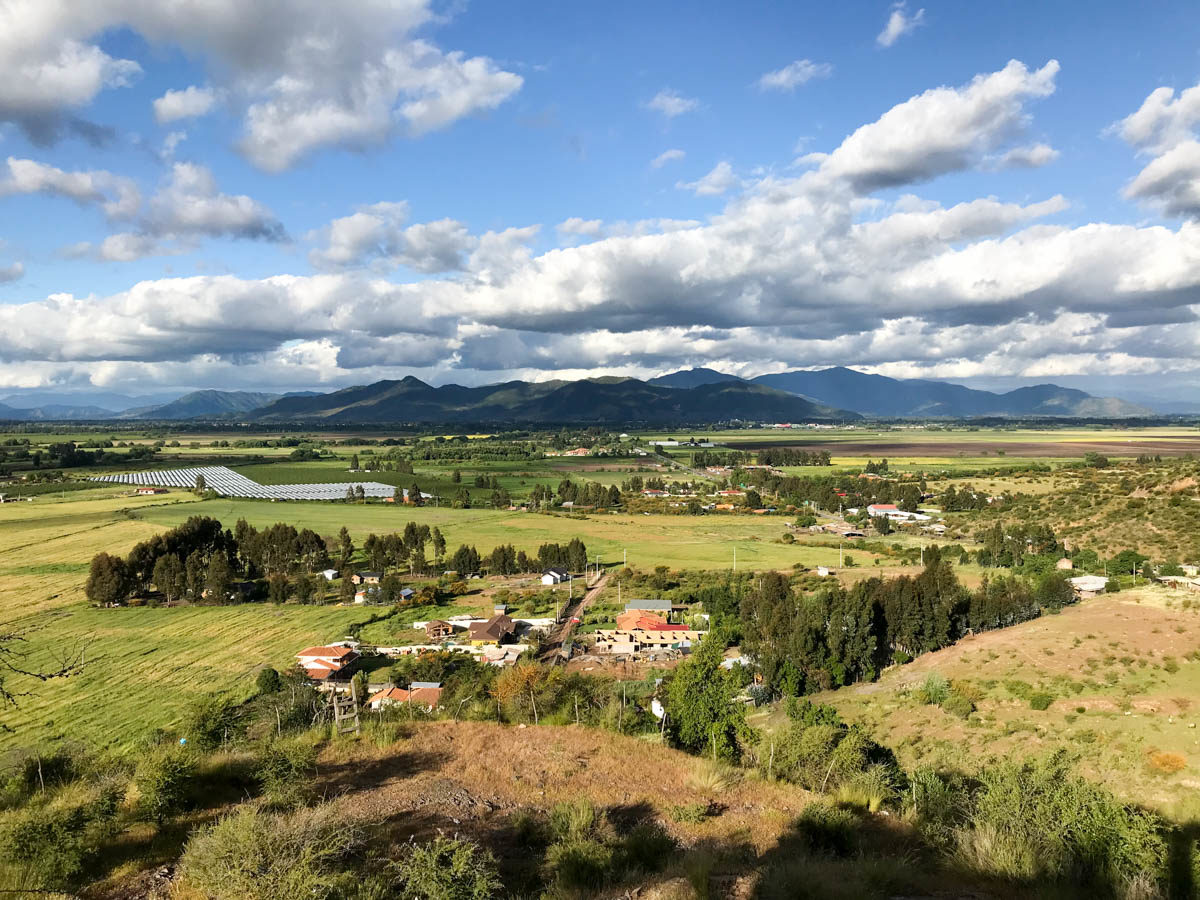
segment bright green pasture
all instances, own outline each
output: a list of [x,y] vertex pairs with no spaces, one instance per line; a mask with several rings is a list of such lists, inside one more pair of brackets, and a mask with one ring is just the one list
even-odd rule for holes
[[785,530],[784,517],[741,515],[693,516],[605,514],[577,517],[483,509],[416,508],[389,504],[279,503],[217,499],[182,506],[147,509],[144,520],[165,527],[174,526],[190,515],[212,515],[231,527],[240,517],[260,528],[281,520],[313,529],[323,535],[336,535],[344,524],[359,544],[370,533],[391,533],[411,520],[441,528],[451,549],[462,543],[473,544],[484,554],[501,542],[534,553],[543,542],[566,542],[577,535],[587,544],[591,557],[600,552],[603,561],[614,563],[626,556],[629,565],[644,569],[664,564],[673,568],[731,568],[736,547],[739,568],[791,568],[795,563],[836,565],[837,550],[800,543],[791,546],[777,541]]
[[362,608],[249,605],[233,607],[96,609],[81,604],[80,579],[87,573],[72,573],[71,601],[52,612],[18,618],[10,626],[34,629],[27,634],[29,656],[21,662],[31,667],[54,669],[60,659],[81,651],[86,664],[79,675],[38,684],[28,679],[11,679],[11,685],[31,692],[19,699],[19,707],[0,712],[0,721],[15,731],[0,734],[0,747],[24,746],[38,740],[83,740],[102,745],[128,745],[155,727],[170,727],[193,699],[212,691],[222,691],[239,698],[252,692],[255,673],[263,664],[283,668],[294,663],[297,650],[346,636],[349,627],[381,612]]

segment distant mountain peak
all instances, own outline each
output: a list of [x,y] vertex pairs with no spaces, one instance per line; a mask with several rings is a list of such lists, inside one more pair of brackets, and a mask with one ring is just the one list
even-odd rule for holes
[[695,388],[703,385],[731,381],[742,381],[736,376],[727,374],[705,367],[695,367],[690,369],[677,371],[652,378],[647,380],[647,384],[672,388]]

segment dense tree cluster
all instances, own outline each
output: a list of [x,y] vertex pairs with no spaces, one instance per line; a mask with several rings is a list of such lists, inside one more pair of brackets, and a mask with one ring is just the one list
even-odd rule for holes
[[780,466],[831,466],[831,456],[827,450],[811,451],[793,447],[772,447],[759,450],[757,456],[758,463],[763,465]]
[[577,483],[567,479],[563,479],[558,486],[556,494],[560,503],[571,502],[578,505],[584,505],[598,507],[616,507],[621,505],[622,500],[620,491],[615,485],[607,486],[594,482]]
[[969,632],[1001,627],[1037,617],[1045,607],[1057,608],[1073,600],[1073,592],[1059,573],[1048,573],[1033,583],[1014,577],[987,580],[973,593],[960,584],[949,563],[935,547],[926,551],[926,567],[917,577],[869,578],[850,587],[831,585],[797,596],[788,578],[776,572],[763,573],[740,603],[743,648],[756,659],[769,686],[787,695],[825,689],[861,680],[873,680],[884,666],[947,646]]

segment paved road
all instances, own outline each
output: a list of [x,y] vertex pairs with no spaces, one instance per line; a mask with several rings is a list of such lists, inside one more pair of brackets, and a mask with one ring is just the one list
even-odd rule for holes
[[543,662],[557,657],[562,647],[570,638],[576,624],[572,619],[581,617],[582,612],[592,603],[602,590],[607,581],[608,573],[604,572],[596,582],[581,597],[565,608],[563,621],[551,634],[547,645],[542,655]]

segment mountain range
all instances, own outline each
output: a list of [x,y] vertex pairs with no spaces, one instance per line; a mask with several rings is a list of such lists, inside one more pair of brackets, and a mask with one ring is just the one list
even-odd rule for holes
[[[235,420],[273,423],[296,421],[377,424],[394,422],[435,423],[473,423],[502,422],[540,424],[579,422],[707,423],[732,420],[779,421],[851,421],[863,418],[1063,417],[1068,418],[1126,418],[1155,416],[1155,410],[1120,399],[1101,397],[1047,383],[999,393],[931,380],[902,380],[835,367],[821,370],[797,370],[747,379],[705,368],[695,368],[648,379],[605,377],[575,381],[511,382],[475,387],[455,385],[432,386],[412,377],[347,388],[330,393],[302,392],[283,394],[237,391],[201,390],[170,399],[116,395],[68,395],[39,394],[45,405],[31,406],[33,395],[0,398],[0,419],[27,421],[97,420]],[[115,409],[98,404],[108,400]]]
[[861,416],[772,388],[740,381],[706,384],[683,389],[651,384],[631,378],[603,378],[533,383],[518,381],[472,388],[455,385],[433,387],[411,376],[399,381],[385,381],[313,397],[286,397],[253,412],[256,421],[317,420],[348,423],[425,422],[504,422],[544,424],[562,422],[715,422],[733,419],[858,420]]

